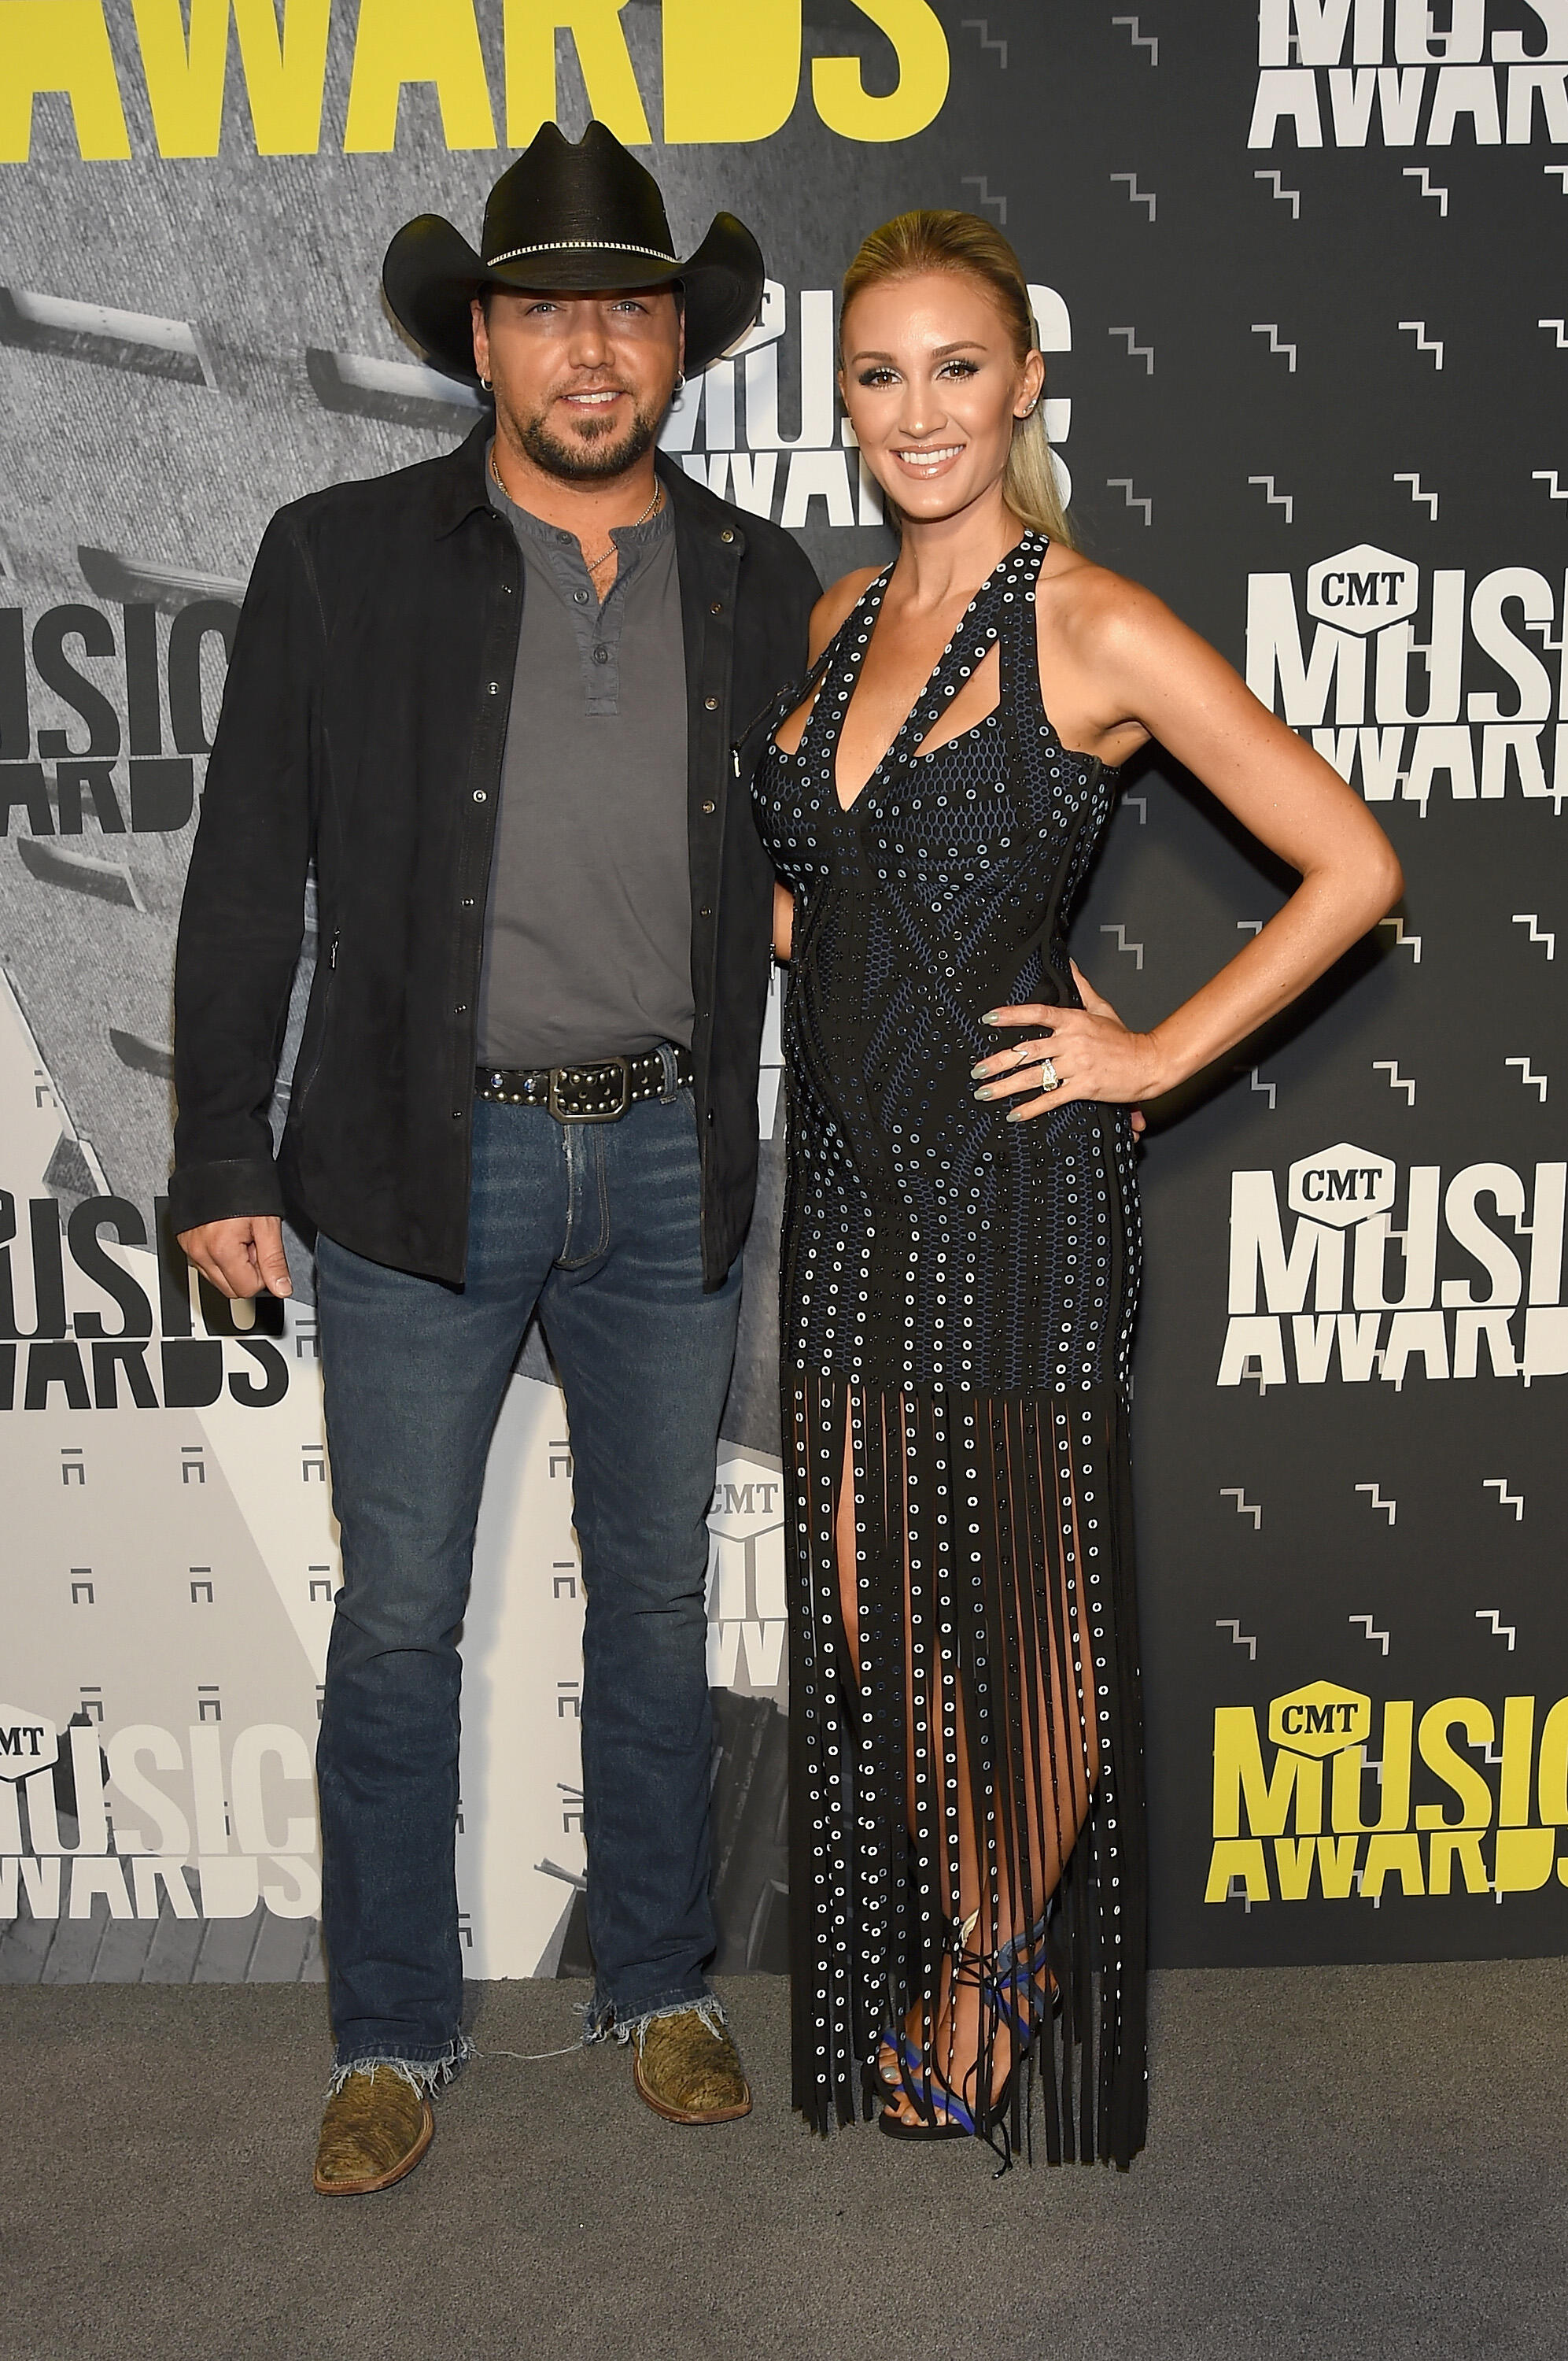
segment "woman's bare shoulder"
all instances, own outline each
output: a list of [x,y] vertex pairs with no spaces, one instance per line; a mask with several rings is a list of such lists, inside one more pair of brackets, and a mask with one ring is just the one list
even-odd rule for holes
[[812,662],[825,648],[867,589],[883,569],[866,566],[845,575],[828,588],[815,604],[810,620],[809,651]]
[[1040,625],[1059,633],[1081,655],[1102,654],[1125,648],[1179,624],[1159,597],[1143,585],[1072,551],[1057,546],[1048,553],[1039,578]]

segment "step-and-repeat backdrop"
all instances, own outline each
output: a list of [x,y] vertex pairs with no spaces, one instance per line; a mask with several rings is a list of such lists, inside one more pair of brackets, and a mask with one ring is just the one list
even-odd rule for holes
[[[1135,1410],[1159,1960],[1207,1963],[1556,1951],[1568,1927],[1568,1660],[1562,1598],[1565,1038],[1568,498],[1568,6],[1563,0],[0,0],[0,1448],[6,1535],[0,1719],[0,1976],[265,1979],[320,1974],[312,1752],[337,1565],[307,1249],[295,1239],[296,1299],[257,1318],[193,1285],[168,1234],[171,944],[227,653],[255,545],[273,507],[325,481],[405,466],[447,446],[476,413],[397,336],[378,302],[378,258],[405,217],[439,209],[475,231],[488,184],[548,115],[575,136],[596,111],[660,173],[679,239],[727,205],[757,227],[771,273],[760,325],[682,397],[663,443],[718,493],[798,533],[826,579],[893,546],[835,398],[835,285],[862,231],[908,205],[968,206],[1005,228],[1034,286],[1055,440],[1091,554],[1157,587],[1377,809],[1407,867],[1406,903],[1298,1012],[1156,1115],[1143,1158],[1151,1246]],[[494,1444],[466,1636],[460,1897],[475,1976],[581,1971],[580,1582],[566,1419],[538,1338],[526,1345]],[[773,1293],[782,1161],[775,1010],[759,1096],[764,1180],[712,1513],[711,1632],[721,1967],[784,1965],[784,1626]],[[1168,1010],[1270,917],[1290,882],[1158,754],[1134,766],[1075,935],[1080,961],[1134,1023]]]

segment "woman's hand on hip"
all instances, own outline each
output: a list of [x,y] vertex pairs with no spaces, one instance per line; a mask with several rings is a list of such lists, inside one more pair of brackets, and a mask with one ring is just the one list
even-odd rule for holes
[[1073,962],[1072,972],[1084,1005],[1078,1009],[1030,1003],[990,1011],[983,1021],[995,1027],[1022,1031],[1027,1037],[989,1056],[974,1067],[977,1099],[1014,1102],[1005,1117],[1012,1122],[1027,1121],[1072,1101],[1090,1100],[1134,1106],[1134,1133],[1142,1133],[1145,1119],[1135,1102],[1159,1093],[1159,1057],[1151,1036],[1132,1031]]

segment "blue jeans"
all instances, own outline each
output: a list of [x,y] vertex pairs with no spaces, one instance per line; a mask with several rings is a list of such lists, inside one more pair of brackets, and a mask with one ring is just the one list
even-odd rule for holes
[[525,1328],[537,1307],[567,1400],[587,1602],[582,1727],[588,1930],[598,1973],[591,2031],[701,2000],[716,1938],[707,1885],[711,1715],[706,1661],[707,1517],[737,1329],[740,1265],[715,1293],[701,1288],[698,1141],[690,1091],[634,1104],[617,1124],[558,1124],[544,1109],[475,1104],[468,1272],[461,1289],[378,1265],[319,1239],[319,1311],[331,1467],[345,1570],[331,1637],[317,1759],[323,1844],[323,1930],[338,2067],[388,2059],[433,2083],[459,2061],[462,1983],[455,1874],[460,1670],[457,1644],[490,1438]]

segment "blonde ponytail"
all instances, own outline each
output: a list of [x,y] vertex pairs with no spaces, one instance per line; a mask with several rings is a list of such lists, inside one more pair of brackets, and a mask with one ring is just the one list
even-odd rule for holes
[[1061,495],[1059,479],[1045,426],[1042,401],[1026,418],[1016,421],[1003,484],[1003,496],[1009,507],[1025,525],[1047,535],[1055,543],[1071,549],[1078,547]]

